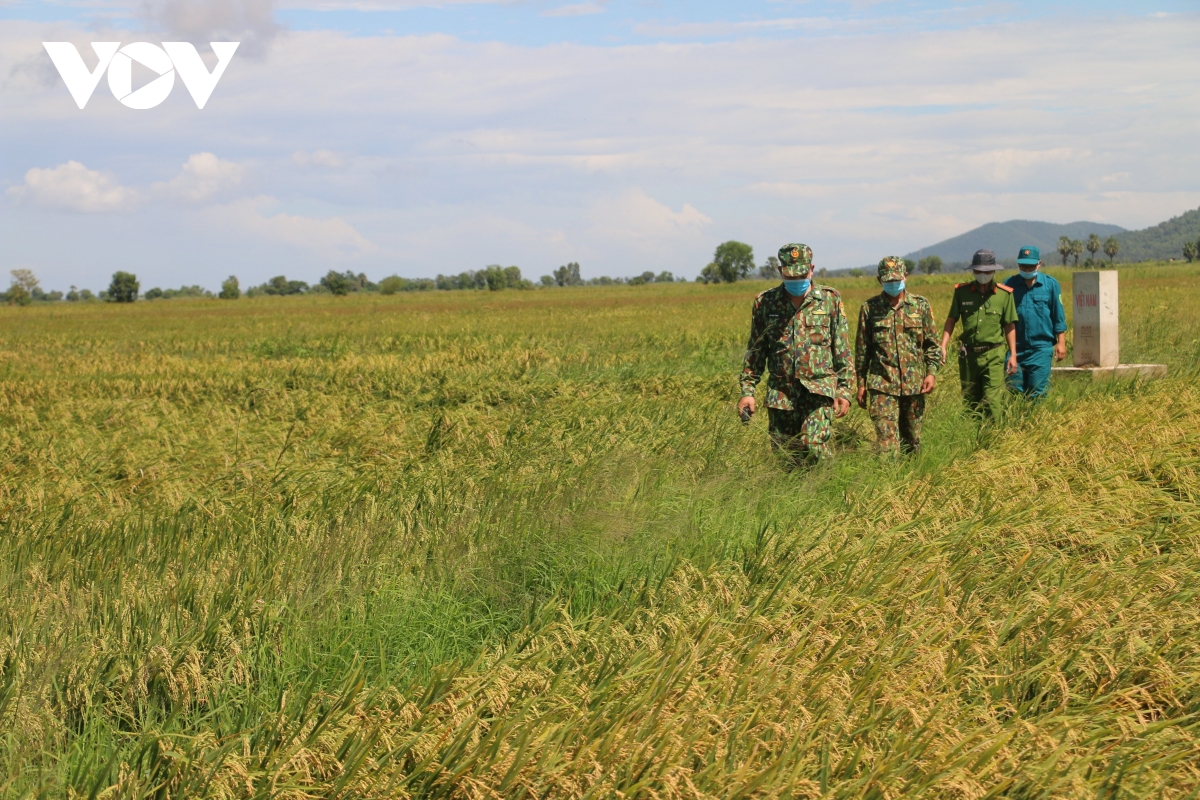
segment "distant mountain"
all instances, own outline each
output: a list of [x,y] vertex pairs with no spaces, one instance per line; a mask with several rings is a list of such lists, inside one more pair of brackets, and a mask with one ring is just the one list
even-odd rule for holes
[[[1057,241],[1063,235],[1085,241],[1092,232],[1106,239],[1110,235],[1127,233],[1123,228],[1110,224],[1083,222],[1064,224],[1019,220],[989,223],[950,239],[908,254],[904,257],[915,260],[932,255],[940,256],[948,268],[969,263],[975,251],[982,249],[992,250],[1000,261],[1014,266],[1017,253],[1023,245],[1039,246],[1044,261],[1053,264],[1057,258]],[[1125,243],[1122,242],[1121,259],[1125,258]]]
[[1188,241],[1196,242],[1200,237],[1200,209],[1195,209],[1150,228],[1118,234],[1116,238],[1122,246],[1116,261],[1131,262],[1153,260],[1181,259],[1183,245]]

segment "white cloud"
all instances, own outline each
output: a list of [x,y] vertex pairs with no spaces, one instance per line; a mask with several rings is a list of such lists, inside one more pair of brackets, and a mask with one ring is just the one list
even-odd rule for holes
[[292,162],[297,166],[303,169],[316,166],[332,169],[342,169],[346,167],[346,159],[342,154],[325,149],[319,149],[311,152],[297,151],[292,154]]
[[374,11],[468,5],[510,5],[516,0],[281,0],[278,4],[280,8],[326,11]]
[[182,203],[198,204],[211,200],[238,187],[244,174],[244,168],[238,164],[220,159],[212,153],[205,152],[191,155],[179,174],[169,182],[154,183],[153,190],[157,195]]
[[653,240],[659,241],[692,236],[712,224],[712,220],[690,204],[684,204],[678,212],[649,196],[641,188],[632,188],[617,196],[601,198],[592,207],[588,216],[596,233],[603,237],[624,241]]
[[257,197],[238,200],[226,205],[209,207],[204,213],[209,223],[218,229],[234,230],[292,248],[315,251],[330,257],[350,257],[375,253],[379,248],[364,237],[351,225],[340,217],[317,218],[281,213],[270,215],[263,210],[277,204],[271,197]]
[[72,160],[51,169],[32,168],[26,172],[23,186],[9,188],[8,193],[13,199],[47,209],[81,213],[113,213],[130,211],[138,204],[140,197],[136,190],[122,186],[113,176],[89,169],[79,162]]
[[665,24],[653,22],[640,23],[634,26],[634,32],[641,36],[685,39],[698,38],[753,35],[763,33],[787,31],[828,31],[835,28],[847,28],[860,27],[856,25],[837,24],[829,18],[821,17],[809,17],[807,18],[783,18],[742,21],[726,21]]
[[572,17],[589,15],[603,13],[606,9],[601,3],[593,2],[587,2],[583,3],[571,4],[561,6],[544,11],[541,15],[547,17]]
[[260,55],[271,40],[282,31],[282,26],[275,20],[273,0],[142,0],[140,12],[149,27],[163,34],[185,41],[201,42],[222,41],[238,41],[242,43],[239,53],[245,55]]

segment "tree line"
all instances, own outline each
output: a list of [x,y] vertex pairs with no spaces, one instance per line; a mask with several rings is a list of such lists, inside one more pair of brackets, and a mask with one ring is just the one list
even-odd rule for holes
[[97,293],[72,286],[69,292],[44,291],[34,273],[28,269],[11,270],[11,287],[0,297],[10,304],[25,305],[35,302],[83,302],[96,301],[122,303],[183,297],[214,298],[228,300],[243,297],[325,294],[340,296],[361,292],[389,295],[401,292],[428,291],[479,290],[494,291],[576,286],[640,285],[686,281],[667,271],[655,273],[649,271],[629,278],[612,278],[605,276],[583,279],[578,262],[571,262],[541,277],[537,284],[523,277],[520,267],[492,265],[480,270],[468,270],[458,274],[414,279],[393,275],[374,283],[363,273],[330,271],[315,284],[278,275],[259,285],[243,290],[237,276],[230,276],[222,282],[219,292],[214,293],[198,285],[169,289],[154,287],[142,293],[140,281],[135,274],[125,271],[115,272],[107,289]]
[[[435,278],[409,278],[393,275],[374,283],[363,273],[330,271],[315,284],[279,275],[243,291],[237,276],[229,276],[216,294],[198,285],[164,289],[156,286],[140,294],[140,283],[135,273],[115,271],[108,288],[97,293],[71,286],[69,292],[43,290],[31,269],[13,269],[9,290],[0,295],[8,304],[25,305],[35,302],[77,302],[100,301],[127,303],[138,299],[153,300],[189,297],[232,299],[243,297],[325,294],[344,296],[359,292],[390,295],[402,292],[427,291],[532,289],[541,288],[628,285],[685,282],[689,279],[664,270],[656,274],[650,270],[629,278],[598,277],[583,279],[579,262],[570,262],[541,277],[537,283],[524,278],[518,266],[491,265],[479,270],[467,270],[456,275],[439,275]],[[779,261],[773,255],[757,267],[751,245],[731,239],[717,246],[712,259],[694,280],[706,284],[729,283],[751,279],[778,279]],[[1083,252],[1091,253],[1083,267],[1097,266],[1096,254],[1101,251],[1108,257],[1110,267],[1120,251],[1120,242],[1113,236],[1102,242],[1094,232],[1085,241],[1061,236],[1057,248],[1064,267],[1072,256],[1076,267]],[[944,261],[933,254],[916,261],[904,259],[910,273],[934,274],[943,271]],[[1185,243],[1181,254],[1188,263],[1200,258],[1200,240]],[[859,268],[848,270],[851,277],[863,277],[867,271]],[[816,275],[826,277],[829,271],[821,267]]]
[[1062,260],[1062,265],[1066,266],[1069,258],[1074,258],[1074,266],[1079,267],[1079,258],[1085,250],[1091,255],[1084,263],[1085,267],[1100,266],[1095,254],[1102,251],[1109,259],[1109,267],[1113,266],[1115,258],[1119,253],[1121,247],[1120,242],[1115,236],[1111,236],[1102,242],[1098,234],[1090,233],[1086,240],[1072,239],[1068,236],[1060,236],[1057,245],[1057,250]]

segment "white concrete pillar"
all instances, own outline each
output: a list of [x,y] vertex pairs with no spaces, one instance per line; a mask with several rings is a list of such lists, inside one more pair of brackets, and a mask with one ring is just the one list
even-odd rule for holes
[[1117,367],[1119,362],[1118,273],[1112,270],[1095,272],[1074,272],[1073,279],[1074,366],[1079,367]]

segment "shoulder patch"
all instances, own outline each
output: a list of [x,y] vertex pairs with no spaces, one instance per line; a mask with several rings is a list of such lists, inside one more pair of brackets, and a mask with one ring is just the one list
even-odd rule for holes
[[1013,288],[1008,286],[1002,283],[997,285],[997,287],[1011,294],[1014,292]]
[[962,288],[969,285],[970,284],[964,283],[957,283],[959,284],[955,284],[954,288],[957,289]]

